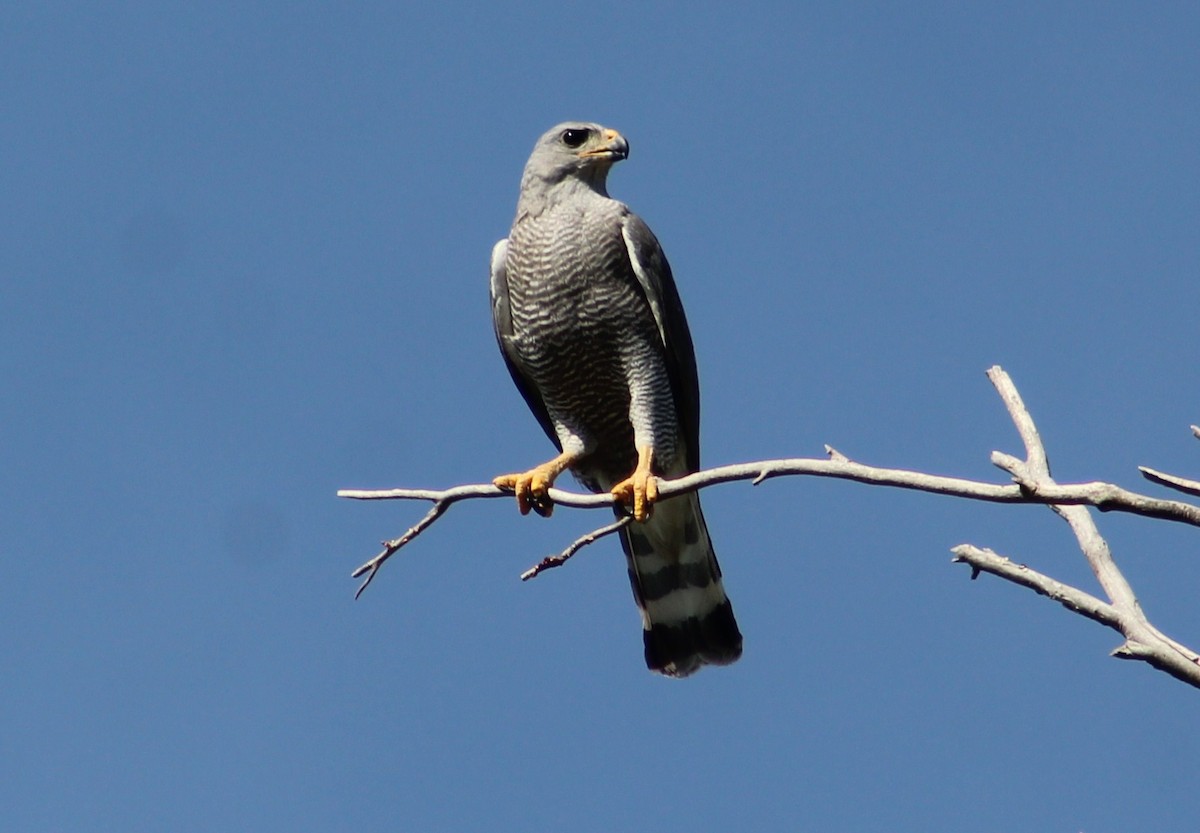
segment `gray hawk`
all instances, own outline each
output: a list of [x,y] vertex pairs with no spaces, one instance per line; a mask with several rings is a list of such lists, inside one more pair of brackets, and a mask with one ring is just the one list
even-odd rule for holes
[[659,501],[655,477],[675,478],[699,469],[699,389],[692,340],[668,262],[650,228],[624,204],[607,196],[606,179],[612,165],[628,156],[629,145],[619,133],[596,124],[571,122],[555,126],[538,140],[523,172],[515,220],[508,238],[497,243],[492,252],[490,289],[495,333],[510,374],[546,434],[561,452],[556,457],[523,473],[496,477],[495,485],[514,491],[521,513],[551,514],[547,492],[557,476],[568,468],[588,490],[615,494],[636,519],[620,531],[634,595],[642,614],[646,662],[651,671],[682,678],[706,664],[729,664],[741,656],[742,642],[696,493]]

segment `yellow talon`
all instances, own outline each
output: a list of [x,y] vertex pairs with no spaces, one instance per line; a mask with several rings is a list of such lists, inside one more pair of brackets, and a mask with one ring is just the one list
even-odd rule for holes
[[519,510],[522,515],[528,514],[531,509],[543,517],[550,517],[553,511],[553,504],[549,497],[548,492],[558,475],[568,467],[574,458],[564,452],[552,460],[535,467],[523,473],[503,475],[494,478],[493,484],[499,488],[515,492]]
[[653,503],[658,500],[658,489],[656,479],[652,472],[653,447],[647,446],[639,449],[638,462],[634,471],[630,476],[613,486],[610,493],[624,504],[632,505],[634,519],[642,523],[650,517]]

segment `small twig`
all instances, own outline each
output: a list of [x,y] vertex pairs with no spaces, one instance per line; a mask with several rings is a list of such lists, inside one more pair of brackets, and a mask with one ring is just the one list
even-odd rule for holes
[[[339,497],[360,500],[375,500],[392,499],[433,501],[434,506],[420,521],[397,538],[382,542],[384,550],[352,572],[351,577],[356,578],[366,573],[366,578],[355,593],[355,599],[359,598],[374,579],[382,565],[400,549],[414,539],[443,515],[451,505],[463,500],[511,497],[512,493],[501,489],[491,484],[469,484],[442,490],[416,489],[366,490],[347,489],[336,492]],[[609,494],[578,494],[551,488],[548,493],[553,503],[582,508],[589,508],[614,505],[615,499]]]
[[1058,602],[1068,609],[1120,632],[1121,628],[1120,615],[1112,605],[1090,594],[1065,584],[985,548],[979,548],[969,544],[961,544],[951,549],[954,554],[953,562],[970,564],[975,574],[985,572],[1016,583]]
[[351,577],[356,578],[364,574],[369,573],[354,595],[357,600],[374,579],[380,568],[393,554],[416,537],[445,513],[454,501],[449,499],[437,499],[428,513],[417,523],[398,538],[382,542],[383,550],[373,558],[359,567],[352,573]]
[[1025,446],[1027,464],[1036,471],[1043,471],[1049,476],[1049,465],[1038,430],[1019,393],[1006,372],[998,366],[993,366],[987,370],[987,376],[993,384],[1005,405]]
[[849,458],[836,449],[827,444],[824,447],[827,455],[829,459],[840,462],[849,462]]
[[1200,481],[1191,480],[1157,471],[1146,466],[1138,466],[1139,470],[1145,478],[1151,481],[1194,496],[1200,496]]
[[601,538],[613,533],[626,526],[633,520],[632,515],[625,515],[611,523],[584,535],[577,539],[559,554],[546,557],[540,562],[522,573],[520,577],[522,581],[528,581],[545,571],[562,565],[581,549]]

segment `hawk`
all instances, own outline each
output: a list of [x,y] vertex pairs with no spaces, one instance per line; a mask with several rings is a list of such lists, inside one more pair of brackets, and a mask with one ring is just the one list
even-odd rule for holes
[[742,642],[696,493],[658,501],[656,477],[674,478],[699,470],[699,389],[691,336],[667,259],[649,227],[624,204],[607,196],[606,179],[613,164],[628,157],[629,143],[616,131],[591,123],[565,122],[539,138],[523,172],[515,220],[509,233],[492,251],[490,288],[495,333],[509,373],[559,455],[525,472],[497,477],[495,485],[515,492],[520,511],[549,515],[552,508],[546,492],[565,469],[592,492],[609,492],[619,498],[618,516],[631,510],[635,521],[619,530],[634,596],[642,615],[646,662],[651,671],[684,678],[706,664],[729,664],[741,655]]

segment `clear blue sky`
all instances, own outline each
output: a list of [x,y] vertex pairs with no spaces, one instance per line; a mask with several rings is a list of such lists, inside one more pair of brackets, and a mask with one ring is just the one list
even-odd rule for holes
[[[551,449],[507,377],[493,341],[485,289],[489,248],[510,226],[521,168],[537,135],[566,117],[617,127],[633,146],[609,185],[654,227],[672,261],[693,328],[702,380],[706,463],[821,454],[824,442],[863,462],[1001,481],[987,455],[1020,445],[983,372],[994,363],[1009,369],[1038,421],[1059,480],[1106,479],[1139,489],[1138,463],[1197,476],[1200,448],[1186,427],[1200,421],[1200,9],[1194,3],[916,4],[643,4],[601,4],[10,4],[0,15],[0,633],[0,827],[7,831],[415,830],[1195,831],[1200,694],[1145,666],[1107,658],[1119,637],[1028,592],[950,564],[949,548],[964,541],[994,548],[1089,590],[1094,585],[1065,526],[1044,508],[991,506],[804,478],[706,491],[707,516],[746,641],[743,661],[678,683],[648,674],[619,547],[610,539],[528,585],[518,573],[602,520],[596,513],[521,519],[508,501],[461,506],[389,565],[358,603],[349,573],[425,507],[338,501],[337,488],[472,483],[545,459]],[[1132,517],[1099,518],[1153,622],[1184,642],[1200,644],[1200,534]]]

